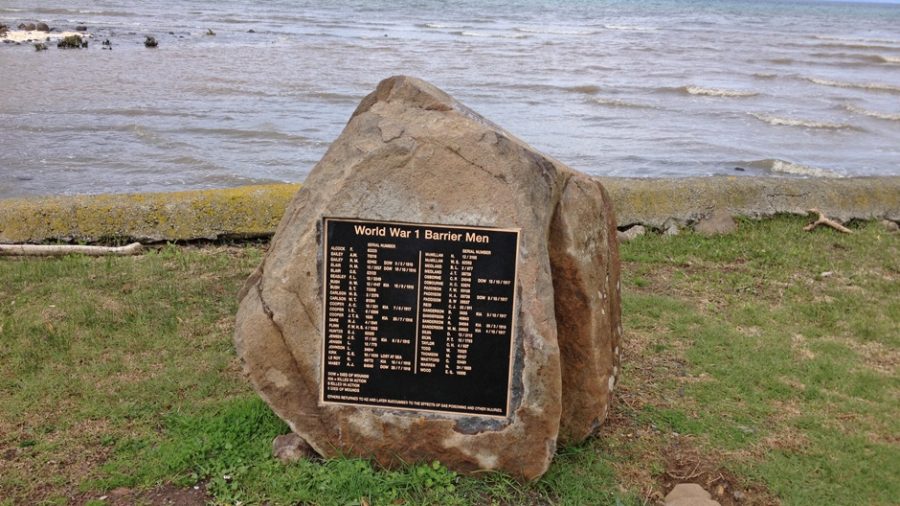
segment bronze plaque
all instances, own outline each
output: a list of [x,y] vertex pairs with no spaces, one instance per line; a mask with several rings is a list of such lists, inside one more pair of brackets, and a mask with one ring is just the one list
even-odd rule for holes
[[324,331],[321,361],[322,375],[320,401],[326,403],[363,405],[412,410],[446,412],[502,417],[508,416],[518,248],[518,230],[446,225],[366,221],[356,219],[324,218]]

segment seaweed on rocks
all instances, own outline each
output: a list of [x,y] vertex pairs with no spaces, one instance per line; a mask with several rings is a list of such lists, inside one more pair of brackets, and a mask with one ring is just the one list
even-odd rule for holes
[[87,40],[82,38],[80,35],[70,35],[65,37],[61,38],[57,44],[57,47],[62,49],[83,48],[87,48],[88,44]]

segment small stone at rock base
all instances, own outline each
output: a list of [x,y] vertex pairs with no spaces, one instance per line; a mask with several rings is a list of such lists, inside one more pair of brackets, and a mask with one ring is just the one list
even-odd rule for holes
[[695,232],[705,235],[715,235],[733,233],[737,228],[737,224],[729,212],[723,209],[717,208],[709,215],[700,220],[694,227]]
[[900,226],[898,223],[891,220],[885,220],[887,219],[881,221],[881,224],[887,232],[896,232],[900,231]]
[[672,223],[665,227],[664,228],[664,235],[670,236],[674,236],[678,235],[680,231],[678,225],[674,223]]
[[667,503],[666,502],[666,506],[721,506],[719,502],[715,500],[691,497],[683,497]]
[[641,225],[636,225],[624,231],[618,231],[617,234],[619,241],[626,242],[632,240],[646,233],[646,228]]
[[294,433],[277,436],[273,441],[273,456],[285,464],[297,462],[303,459],[317,458],[318,454],[311,448],[303,438]]
[[678,499],[685,498],[706,499],[710,499],[711,495],[704,489],[700,485],[692,483],[683,483],[675,486],[665,498],[665,502],[668,504]]

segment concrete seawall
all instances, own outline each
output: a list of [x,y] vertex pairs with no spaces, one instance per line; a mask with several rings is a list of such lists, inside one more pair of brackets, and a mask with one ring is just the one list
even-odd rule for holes
[[[296,184],[248,186],[228,189],[159,193],[27,198],[0,200],[0,243],[38,243],[52,241],[91,242],[135,239],[144,242],[263,237],[273,233],[290,199],[299,188]],[[612,196],[620,226],[638,224],[662,229],[670,223],[691,224],[717,208],[726,209],[736,216],[764,217],[782,213],[805,214],[807,209],[816,208],[839,220],[862,219],[889,219],[900,222],[900,177],[829,179],[804,179],[737,177],[704,177],[700,178],[663,179],[599,178]]]

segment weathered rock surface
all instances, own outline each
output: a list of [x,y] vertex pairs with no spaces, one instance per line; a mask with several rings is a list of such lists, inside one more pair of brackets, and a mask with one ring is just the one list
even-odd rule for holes
[[[245,285],[236,324],[235,343],[246,373],[259,393],[288,425],[322,456],[356,455],[374,458],[383,465],[437,459],[456,471],[499,469],[522,479],[533,479],[545,473],[559,440],[573,442],[584,438],[604,420],[615,379],[620,331],[616,228],[609,200],[602,187],[595,181],[539,153],[427,83],[406,76],[387,79],[359,105],[341,136],[334,142],[290,204],[261,266]],[[327,404],[319,405],[322,322],[322,218],[326,216],[424,223],[520,228],[510,414],[506,419]]]
[[700,220],[694,227],[695,231],[703,235],[716,235],[732,233],[737,230],[737,224],[729,212],[720,208],[716,208],[711,213]]

